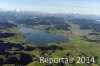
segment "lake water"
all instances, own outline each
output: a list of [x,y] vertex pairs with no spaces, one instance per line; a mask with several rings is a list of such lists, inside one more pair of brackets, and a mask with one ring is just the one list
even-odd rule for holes
[[45,46],[49,43],[62,42],[67,42],[68,38],[67,40],[67,37],[62,36],[58,35],[53,35],[55,34],[48,33],[44,31],[36,30],[37,29],[28,28],[24,27],[23,29],[22,27],[18,30],[21,32],[27,36],[25,37],[29,40],[26,41],[26,43],[31,44],[35,44],[37,46]]

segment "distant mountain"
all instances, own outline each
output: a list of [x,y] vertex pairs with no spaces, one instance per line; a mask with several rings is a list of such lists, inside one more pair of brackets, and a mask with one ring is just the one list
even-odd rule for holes
[[8,22],[3,22],[5,23],[1,22],[0,23],[0,27],[10,28],[17,27],[17,25],[12,24]]
[[[21,24],[32,25],[53,25],[56,27],[54,28],[65,30],[65,28],[68,29],[69,25],[68,23],[71,23],[69,22],[79,25],[81,29],[93,29],[95,31],[100,31],[100,24],[99,24],[100,22],[96,21],[99,20],[100,20],[100,16],[98,15],[91,15],[77,14],[62,14],[54,13],[56,14],[52,13],[44,13],[36,11],[35,12],[33,11],[20,11],[14,10],[10,11],[2,10],[1,8],[0,13],[0,22],[2,22],[0,26],[12,27],[11,26],[11,25],[14,26],[16,26],[15,23]],[[11,22],[16,22],[14,23],[9,23]],[[5,23],[6,22],[8,23]]]
[[68,20],[71,22],[80,26],[81,29],[93,29],[95,31],[100,31],[100,22],[99,24],[96,20],[88,19],[84,19],[80,18],[82,19],[77,18],[79,19],[74,19]]

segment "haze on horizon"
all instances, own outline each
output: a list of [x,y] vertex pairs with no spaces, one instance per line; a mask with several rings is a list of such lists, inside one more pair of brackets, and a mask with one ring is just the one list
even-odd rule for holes
[[0,8],[10,10],[14,9],[15,10],[24,10],[39,11],[45,12],[58,13],[71,13],[86,14],[99,14],[100,16],[100,0],[0,0]]

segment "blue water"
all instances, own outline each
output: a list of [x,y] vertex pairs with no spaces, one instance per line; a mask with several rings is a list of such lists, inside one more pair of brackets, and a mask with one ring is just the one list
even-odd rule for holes
[[49,43],[54,43],[57,42],[55,43],[62,42],[67,42],[68,38],[67,40],[67,37],[62,36],[49,33],[47,33],[47,32],[34,29],[30,28],[23,27],[22,29],[22,27],[18,30],[21,32],[26,35],[27,40],[26,43],[31,44],[35,44],[37,46],[45,46]]

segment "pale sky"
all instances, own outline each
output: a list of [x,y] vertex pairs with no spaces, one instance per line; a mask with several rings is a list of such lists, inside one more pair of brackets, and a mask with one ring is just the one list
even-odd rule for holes
[[14,9],[19,10],[17,9],[21,10],[25,10],[38,11],[47,12],[62,13],[75,13],[90,14],[100,14],[100,0],[0,0],[0,8],[4,9],[8,9],[9,10]]

